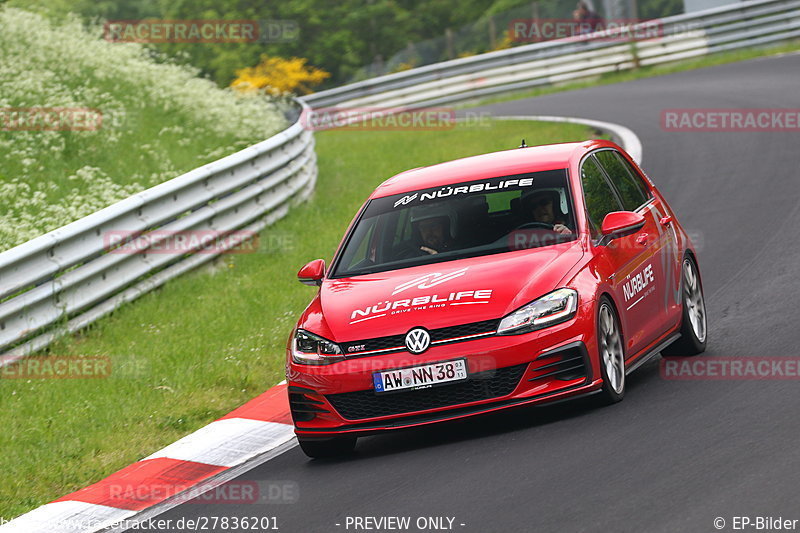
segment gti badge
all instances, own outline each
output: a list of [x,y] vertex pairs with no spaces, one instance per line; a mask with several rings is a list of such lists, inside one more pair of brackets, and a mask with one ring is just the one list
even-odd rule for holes
[[428,331],[422,328],[414,328],[408,332],[405,338],[405,345],[410,352],[414,354],[420,354],[424,352],[429,348],[431,340]]

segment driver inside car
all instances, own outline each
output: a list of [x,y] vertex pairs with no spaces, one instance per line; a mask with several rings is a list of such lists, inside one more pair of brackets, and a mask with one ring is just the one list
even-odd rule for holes
[[440,207],[429,207],[414,207],[411,216],[411,223],[415,232],[419,237],[419,251],[429,254],[436,254],[451,250],[454,246],[454,242],[451,236],[451,226],[452,214],[444,208]]
[[523,197],[521,200],[523,211],[529,217],[531,222],[533,222],[551,225],[554,232],[561,234],[572,234],[572,232],[566,225],[566,221],[556,216],[556,207],[560,201],[558,193],[554,191],[546,191],[540,190]]

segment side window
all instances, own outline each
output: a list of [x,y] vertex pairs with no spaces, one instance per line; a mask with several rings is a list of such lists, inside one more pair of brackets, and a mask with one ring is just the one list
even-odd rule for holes
[[602,166],[606,171],[609,177],[619,193],[626,211],[634,211],[649,199],[649,193],[640,179],[627,161],[619,154],[615,151],[611,150],[603,150],[595,153],[595,155]]
[[622,210],[620,204],[604,176],[602,171],[592,156],[584,160],[581,170],[581,176],[586,206],[588,214],[592,227],[592,233],[594,237],[598,237],[600,228],[604,218],[608,213]]

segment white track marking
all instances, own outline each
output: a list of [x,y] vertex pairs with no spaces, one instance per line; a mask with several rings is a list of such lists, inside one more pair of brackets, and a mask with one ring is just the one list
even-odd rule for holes
[[256,455],[263,453],[288,441],[294,437],[293,425],[240,418],[232,418],[216,421],[181,439],[145,459],[152,459],[161,457],[228,467],[237,465]]

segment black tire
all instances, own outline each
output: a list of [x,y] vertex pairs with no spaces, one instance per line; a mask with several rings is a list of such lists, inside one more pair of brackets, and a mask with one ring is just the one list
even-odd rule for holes
[[[681,287],[682,309],[680,333],[680,338],[662,350],[662,356],[695,356],[705,351],[707,340],[707,322],[702,284],[695,261],[690,256],[686,256],[683,262],[681,270]],[[691,274],[694,278],[695,288],[692,288],[691,280],[687,280],[687,269],[690,269]],[[698,310],[701,316],[702,327],[697,326]]]
[[358,438],[346,436],[344,437],[338,437],[327,439],[311,439],[297,438],[301,448],[306,455],[311,458],[332,458],[346,455],[353,452]]
[[[624,340],[616,310],[608,297],[603,296],[599,302],[596,320],[598,352],[600,371],[603,382],[600,395],[600,402],[605,405],[616,403],[622,400],[625,394],[625,363]],[[614,327],[609,331],[609,326]]]

